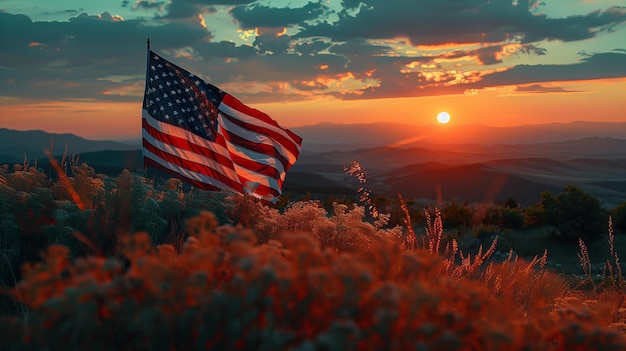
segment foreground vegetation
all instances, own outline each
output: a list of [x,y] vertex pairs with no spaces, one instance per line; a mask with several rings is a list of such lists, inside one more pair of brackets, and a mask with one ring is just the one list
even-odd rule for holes
[[[2,284],[5,288],[0,325],[0,347],[18,350],[60,349],[127,350],[198,350],[202,349],[297,350],[597,350],[626,349],[626,313],[617,245],[621,239],[612,230],[619,222],[613,220],[607,231],[607,215],[602,232],[593,230],[573,241],[573,233],[586,225],[581,221],[567,226],[552,221],[557,212],[579,200],[588,215],[596,208],[594,200],[574,186],[557,195],[542,194],[542,200],[530,209],[522,209],[514,203],[473,205],[451,203],[440,209],[417,210],[415,202],[375,198],[363,207],[348,201],[297,201],[273,209],[244,197],[195,191],[183,192],[175,179],[158,186],[128,172],[107,180],[86,165],[73,167],[73,177],[50,183],[44,173],[34,169],[2,174],[0,189]],[[510,250],[519,238],[511,232],[538,229],[552,242],[567,243],[579,251],[582,275],[574,280],[548,267],[550,254],[540,247],[540,254],[524,258]],[[601,241],[607,244],[602,267],[607,268],[599,278],[594,274],[588,246]],[[448,220],[452,229],[443,231]]]

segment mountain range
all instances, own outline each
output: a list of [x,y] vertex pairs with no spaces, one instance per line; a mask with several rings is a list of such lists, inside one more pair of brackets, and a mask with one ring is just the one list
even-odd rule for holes
[[593,122],[579,121],[568,123],[553,123],[529,125],[522,125],[510,127],[496,127],[477,124],[451,125],[421,125],[381,122],[366,124],[351,124],[325,123],[309,126],[293,128],[294,132],[303,137],[303,148],[305,152],[333,151],[381,146],[407,147],[418,146],[449,145],[467,145],[476,144],[480,145],[527,144],[564,141],[595,137],[626,138],[626,122]]
[[[537,202],[542,191],[560,192],[568,184],[573,184],[598,197],[608,209],[626,201],[626,123],[575,122],[564,124],[527,125],[516,127],[489,127],[478,125],[452,126],[421,126],[387,123],[346,125],[328,123],[291,129],[303,137],[303,148],[299,159],[288,173],[283,188],[294,200],[305,194],[322,199],[329,196],[357,198],[357,189],[364,186],[376,194],[418,199],[426,203],[440,203],[455,200],[472,202],[503,201],[511,197],[525,206]],[[0,129],[0,163],[23,163],[25,153],[30,161],[38,158],[42,169],[46,161],[43,150],[50,148],[50,140],[54,142],[55,155],[61,155],[66,146],[99,173],[115,176],[123,169],[138,170],[142,168],[140,142],[129,143],[87,140],[70,134],[53,134],[40,131],[19,131]],[[357,161],[367,173],[367,181],[364,185],[345,173],[344,167]]]

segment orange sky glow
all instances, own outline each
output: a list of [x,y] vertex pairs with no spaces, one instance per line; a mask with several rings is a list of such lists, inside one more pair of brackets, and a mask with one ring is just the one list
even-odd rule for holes
[[[516,91],[515,86],[490,88],[464,94],[421,97],[356,100],[345,101],[329,98],[301,102],[279,103],[258,103],[249,105],[267,113],[284,126],[290,128],[327,122],[347,124],[356,123],[370,123],[382,121],[424,125],[435,124],[437,112],[446,111],[451,114],[451,122],[444,128],[454,128],[454,124],[480,124],[503,127],[524,124],[536,124],[556,122],[565,123],[573,121],[588,120],[611,122],[626,122],[626,79],[608,79],[588,81],[560,82],[557,86],[576,92],[528,93]],[[2,127],[19,130],[40,129],[56,133],[72,133],[93,139],[136,139],[141,131],[141,102],[123,102],[63,101],[25,104],[3,103]]]

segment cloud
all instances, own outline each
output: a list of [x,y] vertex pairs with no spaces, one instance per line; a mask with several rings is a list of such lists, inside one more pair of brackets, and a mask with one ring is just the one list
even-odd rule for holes
[[617,53],[601,53],[586,57],[578,64],[564,65],[549,64],[543,65],[520,65],[509,68],[491,70],[459,72],[442,70],[429,72],[430,76],[423,71],[419,75],[422,79],[412,76],[401,75],[391,71],[386,71],[381,74],[376,73],[375,77],[384,77],[380,86],[341,96],[346,99],[369,99],[393,97],[426,96],[453,94],[460,94],[470,90],[501,86],[535,84],[535,88],[539,83],[550,82],[584,80],[626,77],[626,54]]
[[350,8],[358,8],[358,12],[352,15],[345,10],[339,14],[339,19],[336,23],[322,22],[301,25],[305,28],[299,36],[325,36],[337,41],[359,38],[379,39],[401,37],[408,37],[413,45],[435,45],[443,43],[496,43],[514,40],[521,43],[529,43],[544,40],[574,41],[594,37],[601,31],[623,23],[626,19],[624,8],[615,7],[602,11],[597,11],[584,16],[573,16],[561,19],[533,13],[532,8],[535,4],[525,0],[519,1],[516,5],[506,1],[490,1],[476,0],[456,1],[396,0],[390,7],[388,0],[363,0],[361,6],[356,7],[356,2],[349,2]]
[[478,84],[482,87],[503,85],[537,83],[555,81],[582,80],[626,77],[626,54],[616,53],[600,53],[584,58],[579,64],[563,65],[558,65],[554,64],[546,65],[519,65],[505,71],[495,73],[487,76]]
[[299,8],[275,8],[259,5],[253,5],[249,7],[235,7],[230,11],[233,16],[240,24],[243,29],[252,29],[260,27],[268,27],[272,28],[279,27],[285,27],[293,25],[299,25],[307,21],[319,18],[324,13],[325,7],[320,3],[310,2]]
[[0,13],[0,23],[11,30],[11,35],[0,34],[3,48],[0,52],[0,82],[0,96],[12,96],[30,99],[42,98],[47,99],[102,98],[102,92],[113,89],[120,84],[97,79],[108,76],[141,76],[145,71],[145,43],[147,37],[158,38],[158,43],[153,44],[161,50],[165,50],[197,45],[205,41],[209,34],[206,30],[177,23],[170,23],[159,26],[148,26],[141,20],[120,21],[107,13],[97,16],[80,15],[67,22],[33,22],[27,16]]
[[251,4],[257,0],[171,0],[166,8],[167,8],[167,14],[162,18],[175,19],[180,19],[194,17],[205,12],[215,12],[214,7],[217,6],[231,6]]
[[157,12],[164,12],[165,8],[166,2],[162,1],[156,2],[158,1],[151,1],[141,0],[143,1],[138,1],[133,5],[132,9],[136,10],[140,9],[145,10],[157,10]]
[[518,92],[539,93],[567,93],[578,92],[580,91],[568,90],[561,87],[553,86],[546,86],[539,84],[532,84],[525,86],[517,86],[515,90]]
[[[519,1],[516,7],[511,2],[475,0],[454,1],[398,0],[393,2],[378,0],[343,0],[341,8],[327,2],[309,2],[299,7],[268,7],[250,0],[228,1],[191,0],[153,1],[140,0],[132,5],[136,12],[126,10],[124,19],[111,11],[94,14],[79,14],[64,22],[33,22],[28,16],[0,12],[0,96],[30,99],[83,99],[139,101],[145,66],[145,40],[150,37],[155,51],[228,91],[249,101],[302,100],[326,95],[346,99],[368,99],[462,93],[466,90],[509,85],[519,85],[518,92],[558,92],[547,82],[626,77],[626,49],[618,47],[606,54],[589,45],[576,64],[542,64],[544,58],[552,58],[554,45],[546,40],[557,40],[564,43],[603,35],[613,30],[621,30],[626,17],[625,7],[615,7],[578,16],[551,18],[538,12],[538,2]],[[243,45],[230,41],[216,42],[213,34],[201,25],[198,15],[202,12],[207,18],[218,9],[221,15],[231,15],[233,22],[242,29],[257,29],[253,42]],[[140,10],[153,11],[153,18],[133,18]]]
[[286,35],[279,36],[275,34],[271,33],[267,33],[262,35],[257,36],[253,44],[253,45],[259,49],[259,52],[263,54],[268,53],[286,53],[290,49],[292,41],[290,37]]

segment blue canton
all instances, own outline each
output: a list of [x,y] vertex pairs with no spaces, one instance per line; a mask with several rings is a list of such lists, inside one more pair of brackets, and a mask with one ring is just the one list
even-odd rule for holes
[[187,130],[207,140],[214,141],[217,131],[217,123],[218,112],[217,107],[225,93],[214,86],[205,82],[191,73],[171,63],[150,51],[150,56],[143,107],[155,119]]

